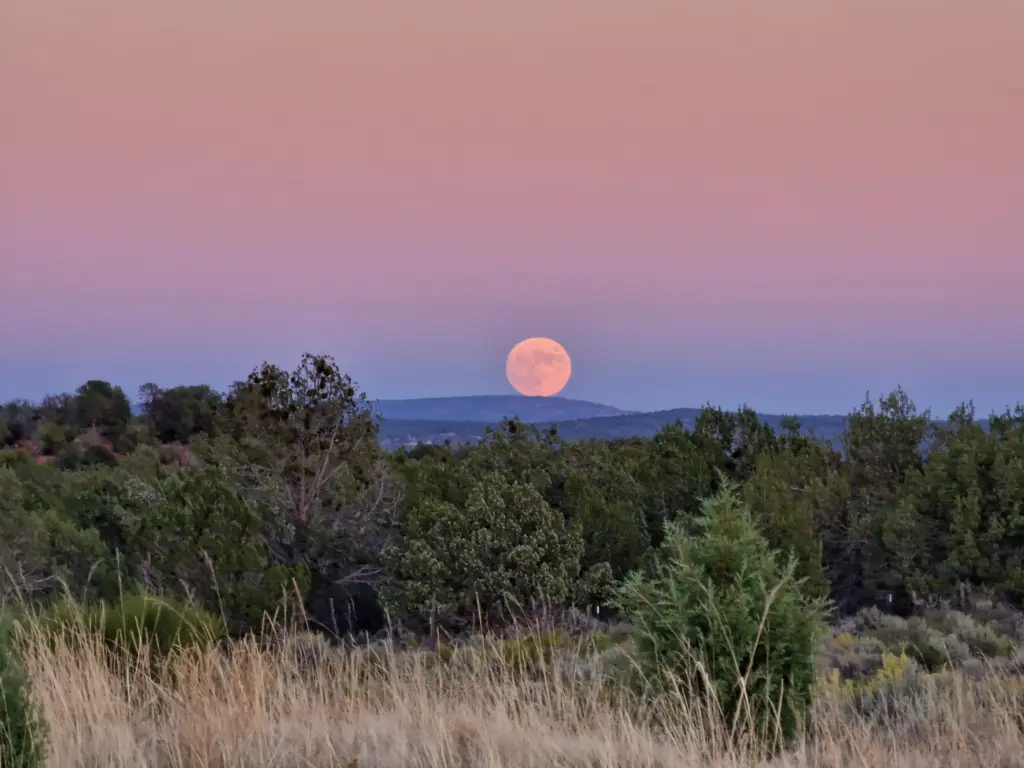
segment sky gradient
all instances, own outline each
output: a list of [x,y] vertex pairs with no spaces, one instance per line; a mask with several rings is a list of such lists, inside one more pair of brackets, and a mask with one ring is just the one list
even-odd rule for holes
[[229,384],[266,358],[291,367],[303,351],[330,352],[373,398],[509,393],[504,358],[517,341],[536,334],[560,340],[573,357],[573,378],[562,394],[637,410],[743,402],[765,412],[844,413],[863,399],[902,384],[918,404],[944,412],[971,397],[984,412],[1024,400],[1024,8],[1020,0],[783,0],[779,2],[668,0],[415,0],[174,0],[3,0],[0,11],[0,399],[72,389],[87,378],[107,378],[133,392],[141,382]]

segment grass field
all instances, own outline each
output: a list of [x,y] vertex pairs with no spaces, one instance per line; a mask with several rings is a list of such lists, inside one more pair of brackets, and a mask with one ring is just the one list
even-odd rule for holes
[[528,674],[509,664],[476,662],[483,654],[459,654],[442,665],[435,653],[340,651],[308,637],[266,648],[250,641],[182,655],[161,664],[110,658],[101,641],[79,636],[47,637],[31,629],[21,638],[33,695],[49,725],[50,766],[172,767],[337,766],[348,768],[438,766],[503,766],[617,768],[648,766],[984,766],[994,768],[1024,765],[1024,690],[1018,677],[996,676],[978,679],[959,673],[925,676],[882,703],[859,705],[838,689],[825,686],[817,701],[814,730],[801,744],[771,761],[745,748],[729,746],[708,705],[675,697],[645,714],[617,702],[601,679],[599,657],[555,659]]

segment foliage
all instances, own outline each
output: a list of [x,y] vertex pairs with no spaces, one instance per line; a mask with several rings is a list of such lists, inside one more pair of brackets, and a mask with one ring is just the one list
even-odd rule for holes
[[666,427],[652,438],[636,468],[637,479],[643,490],[642,505],[647,517],[647,526],[653,546],[659,546],[663,538],[665,523],[678,517],[689,518],[699,511],[701,499],[714,492],[718,482],[718,476],[709,463],[709,458],[698,445],[692,433],[685,429],[682,424],[677,423]]
[[598,456],[587,456],[583,466],[573,469],[563,483],[561,507],[567,518],[577,526],[584,543],[581,565],[583,569],[595,568],[607,564],[614,578],[619,579],[639,565],[640,559],[650,546],[651,542],[643,509],[641,488],[626,466],[619,465],[608,451],[596,447],[590,450]]
[[228,469],[245,493],[265,514],[263,537],[277,562],[287,568],[307,568],[321,582],[338,584],[375,583],[380,580],[379,555],[385,544],[399,491],[390,466],[376,441],[377,423],[365,399],[348,376],[341,373],[331,357],[306,355],[291,373],[267,363],[236,384],[227,398],[225,423],[231,439],[208,444],[203,457]]
[[532,668],[551,664],[553,655],[557,651],[569,647],[569,638],[561,630],[552,632],[532,633],[513,638],[500,641],[497,647],[498,656],[505,667],[512,670],[521,671]]
[[147,490],[150,494],[146,512],[132,520],[132,544],[125,554],[129,566],[147,588],[217,608],[236,633],[260,627],[266,615],[272,615],[288,596],[304,597],[309,585],[308,572],[301,566],[288,568],[274,561],[261,536],[261,516],[219,470],[210,467],[193,472],[167,474]]
[[791,451],[777,453],[762,453],[757,456],[748,481],[743,484],[740,494],[762,534],[772,549],[786,556],[792,554],[798,563],[796,575],[806,581],[806,589],[816,594],[827,595],[828,585],[823,569],[821,544],[814,527],[814,509],[804,487],[812,476]]
[[494,470],[483,476],[474,486],[463,509],[448,501],[425,500],[406,512],[402,525],[403,539],[385,552],[384,563],[391,577],[383,594],[391,613],[425,620],[438,614],[449,620],[471,621],[476,614],[489,621],[510,617],[544,604],[559,605],[571,600],[574,594],[598,591],[608,575],[605,568],[580,575],[583,542],[578,532],[530,485],[510,481]]
[[30,439],[40,420],[39,410],[26,400],[17,400],[6,403],[0,412],[0,435],[3,439],[3,446],[13,446],[24,440]]
[[29,695],[29,681],[18,659],[14,624],[5,616],[0,616],[0,764],[6,768],[35,768],[43,765],[47,733],[46,725]]
[[223,396],[208,386],[179,386],[164,390],[155,384],[149,383],[142,386],[139,391],[139,399],[142,411],[150,425],[156,440],[162,443],[185,442],[201,433],[215,438],[218,433],[219,414],[223,401]]
[[858,682],[872,677],[883,665],[885,655],[896,656],[904,654],[926,672],[939,672],[952,668],[968,669],[974,666],[1012,671],[1024,640],[1024,622],[1020,613],[1005,605],[981,609],[970,605],[965,612],[947,607],[924,609],[921,614],[907,619],[869,608],[838,621],[822,650],[819,663],[822,668],[838,675],[840,680]]
[[68,599],[57,600],[28,618],[37,630],[53,637],[62,637],[65,643],[89,642],[97,636],[110,648],[125,651],[136,657],[145,652],[153,661],[163,658],[176,649],[207,648],[226,634],[226,625],[220,617],[197,606],[168,598],[136,593],[111,602],[95,603],[81,603]]
[[0,598],[4,601],[51,596],[72,588],[88,593],[91,588],[103,590],[111,588],[112,574],[107,552],[94,529],[78,527],[52,504],[52,499],[39,488],[21,482],[16,472],[9,468],[0,467]]
[[859,582],[860,602],[875,600],[882,594],[905,587],[899,564],[888,544],[896,536],[904,536],[907,527],[915,527],[915,509],[901,501],[900,489],[908,477],[921,470],[923,463],[922,449],[930,435],[929,412],[919,414],[904,390],[898,389],[886,397],[879,399],[877,410],[867,398],[859,410],[850,415],[843,441],[849,460],[849,479],[848,524],[850,531],[842,556],[846,557]]
[[299,598],[312,626],[341,633],[382,630],[384,596],[394,625],[468,627],[481,610],[492,627],[539,602],[599,606],[602,621],[616,610],[604,601],[612,584],[634,571],[652,574],[668,534],[701,534],[704,500],[729,486],[749,511],[752,522],[782,563],[795,557],[795,576],[810,597],[829,593],[840,621],[874,607],[912,619],[878,624],[884,646],[864,654],[835,650],[843,669],[874,669],[885,653],[905,652],[925,669],[938,669],[948,658],[980,660],[974,648],[995,648],[1002,659],[1011,629],[999,630],[996,646],[985,630],[936,625],[926,614],[944,601],[962,607],[971,594],[985,593],[1013,610],[1024,606],[1024,407],[978,421],[969,403],[936,423],[900,389],[864,403],[846,418],[809,417],[809,423],[839,434],[835,446],[809,436],[795,418],[760,418],[750,408],[681,410],[679,421],[656,430],[665,415],[636,415],[649,437],[589,439],[586,425],[544,429],[507,418],[474,445],[428,445],[389,453],[380,447],[380,424],[367,398],[329,356],[305,355],[291,372],[266,362],[223,394],[206,385],[142,386],[135,416],[122,389],[101,379],[88,381],[72,392],[0,405],[0,597],[46,604],[66,594],[95,603],[148,592],[195,604],[225,619],[232,634],[256,630],[285,594]]
[[126,395],[122,389],[102,380],[90,380],[77,389],[74,400],[69,403],[72,423],[81,429],[96,428],[106,440],[116,441],[126,430],[131,418],[131,405]]
[[682,523],[670,523],[651,577],[634,572],[619,589],[616,602],[634,618],[637,655],[651,683],[662,691],[680,683],[685,690],[713,697],[734,736],[751,736],[768,741],[776,736],[775,723],[786,740],[795,736],[807,717],[814,678],[814,655],[825,617],[825,603],[819,598],[808,598],[803,592],[804,583],[796,577],[796,558],[781,566],[730,485],[703,503],[703,516],[698,522],[700,535],[690,538]]
[[901,508],[905,512],[901,527],[891,532],[886,542],[908,587],[931,594],[951,595],[961,583],[982,584],[999,593],[1016,598],[1024,597],[1024,429],[1024,417],[1007,414],[999,439],[993,439],[975,422],[972,408],[964,405],[954,413],[948,425],[935,429],[935,442],[919,470],[911,474],[900,490]]
[[103,633],[108,644],[138,653],[145,647],[154,655],[163,656],[176,649],[201,647],[208,647],[224,634],[224,626],[219,617],[196,607],[146,595],[136,595],[120,601],[103,614]]
[[44,421],[35,432],[35,441],[39,447],[41,454],[45,456],[55,456],[67,443],[67,435],[64,428],[52,421]]

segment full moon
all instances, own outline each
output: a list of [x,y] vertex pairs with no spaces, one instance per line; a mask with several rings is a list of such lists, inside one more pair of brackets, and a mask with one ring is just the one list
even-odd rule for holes
[[548,397],[558,394],[566,385],[571,375],[571,359],[564,347],[552,339],[540,337],[534,337],[522,341],[515,345],[509,353],[506,363],[506,375],[512,386],[523,395]]

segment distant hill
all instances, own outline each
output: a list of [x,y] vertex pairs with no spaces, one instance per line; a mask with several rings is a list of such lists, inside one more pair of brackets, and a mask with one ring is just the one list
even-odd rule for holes
[[504,418],[518,417],[523,422],[554,422],[627,415],[627,411],[596,403],[559,397],[528,397],[516,395],[483,395],[476,396],[428,398],[376,401],[376,409],[388,421],[429,421],[498,423]]
[[[544,427],[555,424],[560,435],[570,440],[650,437],[669,424],[679,421],[690,428],[701,411],[697,408],[685,408],[643,413],[627,413],[607,406],[557,398],[513,398],[441,398],[433,400],[381,401],[383,420],[380,438],[386,449],[414,445],[418,442],[438,444],[448,440],[454,443],[475,443],[483,437],[488,426],[496,426],[504,415],[519,415],[522,421]],[[506,399],[517,405],[523,400],[540,407],[547,400],[571,403],[574,407],[602,409],[605,413],[594,416],[564,418],[558,415],[563,412],[554,403],[548,413],[537,414],[543,407],[534,410],[519,408],[511,413],[501,408],[490,411],[492,418],[442,418],[426,417],[418,414],[440,413],[445,406],[448,413],[463,415],[471,411],[460,408],[464,402],[473,400],[498,402]],[[797,417],[801,424],[801,431],[825,439],[834,439],[843,431],[845,415],[806,415]],[[759,414],[760,418],[775,429],[779,430],[783,415]],[[415,405],[407,408],[404,404],[441,403],[446,405],[434,410]],[[417,418],[401,418],[398,414],[416,414]],[[484,407],[476,413],[487,413]]]
[[[702,409],[696,408],[676,409],[593,419],[583,419],[557,423],[559,433],[567,439],[604,439],[634,437],[650,437],[667,425],[679,421],[686,427],[692,428]],[[832,439],[844,430],[845,415],[804,415],[796,417],[801,425],[801,432],[825,439]],[[758,414],[759,418],[778,432],[784,415],[768,414]]]

